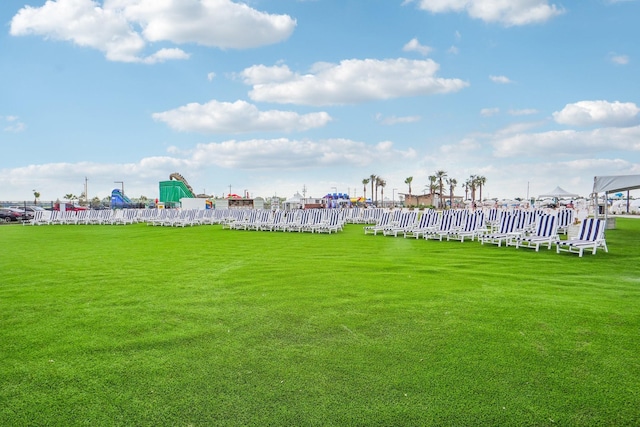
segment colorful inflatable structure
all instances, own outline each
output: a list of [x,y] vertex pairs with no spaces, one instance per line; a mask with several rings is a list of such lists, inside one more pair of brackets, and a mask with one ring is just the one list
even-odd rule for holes
[[113,189],[111,196],[111,209],[115,209],[132,208],[134,207],[134,203],[125,195],[124,195],[120,189]]
[[159,201],[168,207],[171,207],[180,204],[180,200],[184,198],[194,198],[196,197],[193,189],[182,175],[178,173],[171,173],[168,181],[163,181],[159,182]]

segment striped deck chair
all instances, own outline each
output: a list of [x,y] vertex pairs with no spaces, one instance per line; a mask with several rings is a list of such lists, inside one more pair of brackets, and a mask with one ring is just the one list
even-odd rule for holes
[[[155,216],[151,218],[147,219],[146,226],[152,225],[150,226],[162,225],[162,224],[168,215],[168,209],[159,209],[156,216]],[[107,222],[110,220],[106,220]]]
[[76,212],[74,211],[60,211],[60,215],[57,222],[59,224],[75,224],[76,220]]
[[323,221],[324,217],[327,213],[328,209],[310,209],[306,218],[302,226],[297,230],[300,232],[313,232],[316,227]]
[[100,210],[99,210],[92,209],[88,211],[88,214],[84,222],[84,224],[97,224],[98,222],[102,211]]
[[196,217],[197,209],[187,209],[182,211],[178,218],[174,219],[171,224],[171,226],[179,227],[184,227],[188,225],[193,226],[196,222]]
[[484,212],[480,210],[474,212],[467,215],[463,226],[459,229],[451,231],[447,234],[447,240],[459,240],[464,243],[465,236],[469,238],[473,241],[478,234],[484,225]]
[[347,209],[347,213],[345,216],[345,221],[348,223],[353,223],[351,224],[357,223],[360,221],[361,213],[361,208],[357,207],[355,207]]
[[326,233],[330,234],[335,231],[336,233],[342,229],[342,212],[335,210],[331,210],[328,214],[328,218],[312,228],[312,232],[322,233]]
[[270,215],[266,221],[260,223],[257,229],[260,231],[274,231],[279,225],[283,219],[283,211],[277,210]]
[[24,221],[23,224],[24,225],[28,224],[33,225],[39,225],[46,224],[48,223],[48,219],[51,213],[50,211],[42,210],[36,210],[32,219],[28,221]]
[[300,210],[296,213],[294,221],[287,225],[285,231],[292,232],[292,231],[303,232],[305,227],[310,223],[312,216],[312,210]]
[[535,248],[537,253],[539,250],[541,244],[546,244],[549,250],[551,246],[559,240],[557,230],[557,216],[550,214],[544,214],[539,217],[536,222],[535,230],[533,233],[515,238],[510,244],[514,244],[517,248],[522,247]]
[[472,214],[473,212],[467,209],[457,209],[453,210],[454,220],[452,224],[452,231],[462,228],[468,216]]
[[410,229],[414,227],[416,223],[417,216],[417,212],[413,211],[403,211],[398,223],[387,228],[383,229],[383,235],[387,236],[391,236],[397,237],[399,233],[405,233],[405,231]]
[[384,211],[375,225],[363,227],[364,234],[372,234],[376,235],[378,231],[383,231],[385,227],[389,227],[391,220],[391,211]]
[[571,209],[562,209],[557,212],[558,220],[558,234],[567,234],[568,227],[573,223],[575,210]]
[[71,221],[67,223],[72,224],[78,225],[78,224],[82,225],[87,223],[87,221],[89,214],[90,210],[80,210],[82,211],[77,211],[76,214]]
[[500,216],[501,210],[500,212],[498,208],[490,208],[486,210],[485,215],[485,224],[488,230],[494,230],[499,224],[500,220]]
[[[167,216],[161,225],[164,226],[173,226],[177,222],[183,220],[186,215],[186,210],[181,209],[177,208],[175,209],[169,209]],[[119,219],[117,223],[123,223],[125,222]],[[124,213],[121,214],[124,215]]]
[[229,218],[231,214],[230,209],[213,209],[214,212],[211,220],[211,224],[223,224]]
[[240,209],[233,209],[230,213],[230,215],[226,223],[226,227],[230,229],[243,229],[245,223],[251,221],[255,221],[258,211],[254,209],[238,208]]
[[385,210],[381,208],[368,208],[363,211],[363,218],[362,223],[369,224],[376,224],[380,219],[382,215]]
[[520,237],[532,231],[535,224],[536,215],[534,211],[516,210],[512,213],[516,218],[512,233],[516,237]]
[[295,225],[299,222],[301,217],[303,214],[304,210],[300,209],[294,209],[290,210],[284,211],[284,218],[280,225],[275,230],[286,232],[287,231],[292,231],[291,228],[296,226]]
[[249,230],[260,231],[262,224],[267,224],[271,221],[272,213],[270,210],[260,209],[255,219],[255,221],[245,224],[245,230]]
[[440,219],[440,213],[432,209],[426,209],[422,214],[418,222],[412,229],[405,232],[403,237],[411,236],[417,239],[424,236],[424,234],[431,231],[435,231],[435,229]]
[[[159,225],[164,226],[171,226],[173,222],[174,221],[180,216],[182,211],[179,209],[166,209],[167,213],[164,219]],[[115,214],[122,210],[116,210]]]
[[447,235],[452,229],[453,225],[456,221],[458,214],[454,211],[448,210],[450,211],[444,211],[438,225],[435,229],[428,231],[424,233],[424,239],[437,239],[442,241],[443,237]]
[[238,229],[247,230],[252,230],[257,229],[260,223],[266,220],[262,217],[269,214],[269,212],[262,209],[250,209],[256,214],[252,215],[250,214],[248,218]]
[[517,236],[514,233],[517,217],[516,213],[505,212],[501,215],[498,229],[495,232],[486,234],[480,236],[479,240],[482,244],[486,243],[495,244],[500,247],[504,241],[505,244]]
[[587,218],[580,224],[580,229],[576,238],[567,240],[561,240],[556,242],[557,253],[563,252],[577,253],[581,258],[585,249],[588,249],[592,251],[592,255],[596,254],[597,248],[602,247],[606,253],[608,250],[604,234],[605,226],[605,222],[603,219]]

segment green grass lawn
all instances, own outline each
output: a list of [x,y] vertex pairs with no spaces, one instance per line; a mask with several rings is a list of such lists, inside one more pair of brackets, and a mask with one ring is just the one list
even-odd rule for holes
[[338,235],[231,231],[215,226],[180,228],[130,226],[0,226],[0,426],[130,425],[135,426],[262,426],[531,425],[632,426],[640,423],[640,220],[617,218],[617,229],[606,232],[610,253],[578,255],[481,245],[476,242],[442,242],[364,235],[361,226],[350,225]]

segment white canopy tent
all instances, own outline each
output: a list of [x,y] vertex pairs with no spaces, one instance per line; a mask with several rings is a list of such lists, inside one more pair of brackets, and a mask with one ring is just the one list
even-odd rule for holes
[[[595,211],[595,216],[598,217],[598,198],[600,193],[605,193],[605,205],[609,193],[613,193],[630,190],[640,189],[640,175],[619,175],[617,176],[595,176],[592,196],[594,200],[596,208]],[[607,217],[607,210],[605,207],[604,211],[605,221]]]
[[541,198],[548,197],[557,199],[564,198],[574,198],[579,197],[579,195],[574,193],[571,193],[558,186],[555,189],[548,193],[539,195],[538,197]]
[[283,204],[285,209],[288,210],[297,209],[302,208],[302,200],[303,196],[296,192],[292,198],[286,200]]
[[640,189],[640,175],[620,175],[618,176],[595,176],[594,179],[593,194],[603,193],[612,193],[629,190]]

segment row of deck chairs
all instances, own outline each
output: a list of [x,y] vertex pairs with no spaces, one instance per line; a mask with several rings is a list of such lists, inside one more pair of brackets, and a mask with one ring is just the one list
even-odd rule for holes
[[23,225],[82,225],[105,224],[115,225],[118,224],[131,224],[135,222],[139,222],[138,213],[141,210],[133,209],[123,209],[119,210],[95,210],[71,211],[35,211],[34,216],[31,220],[23,222]]
[[342,230],[345,223],[358,223],[371,224],[363,227],[366,234],[409,237],[440,240],[476,240],[488,244],[534,248],[537,252],[542,245],[550,249],[555,244],[558,252],[564,251],[583,255],[585,250],[591,250],[594,255],[599,247],[608,252],[604,235],[604,221],[600,219],[587,219],[582,222],[580,231],[575,239],[561,241],[560,234],[565,234],[569,224],[573,222],[574,212],[570,209],[553,212],[538,210],[476,210],[456,209],[439,212],[431,209],[421,211],[398,209],[391,210],[379,208],[369,209],[352,208],[348,209],[320,209],[281,211],[274,211],[258,209],[214,209],[208,210],[186,209],[136,209],[69,211],[36,211],[33,219],[24,223],[34,225],[79,224],[98,224],[123,225],[143,222],[148,225],[180,227],[210,224],[222,224],[224,229],[241,230],[334,233]]
[[238,230],[269,231],[325,233],[331,234],[335,232],[342,231],[345,223],[345,211],[338,209],[310,209],[308,210],[273,211],[265,210],[250,210],[240,211],[238,216],[222,222],[223,229]]
[[219,210],[177,209],[121,209],[113,210],[107,209],[105,210],[63,211],[36,211],[32,220],[23,222],[24,225],[124,225],[138,223],[143,223],[154,226],[177,226],[181,227],[208,224],[219,224],[231,217],[231,210],[227,209]]
[[365,234],[392,236],[396,237],[401,233],[405,238],[409,237],[440,240],[458,240],[462,242],[466,239],[473,240],[477,239],[482,244],[494,244],[498,246],[514,246],[518,248],[533,248],[537,253],[541,246],[551,249],[554,244],[558,253],[563,252],[577,253],[581,258],[585,250],[590,250],[594,255],[599,247],[608,252],[604,234],[605,224],[603,219],[588,218],[582,221],[577,237],[570,239],[560,239],[560,233],[566,234],[567,225],[563,231],[560,223],[574,216],[563,211],[552,213],[541,211],[529,211],[521,210],[500,212],[494,221],[487,219],[483,210],[472,211],[463,209],[438,212],[428,209],[419,217],[412,211],[384,211],[376,224],[363,227]]
[[481,233],[487,231],[483,211],[455,210],[448,210],[440,212],[427,208],[418,218],[417,212],[396,210],[392,212],[384,212],[377,224],[363,227],[365,234],[371,234],[375,235],[379,233],[383,235],[396,237],[401,233],[405,238],[409,237],[441,240],[445,239],[465,241],[465,238],[473,240]]

